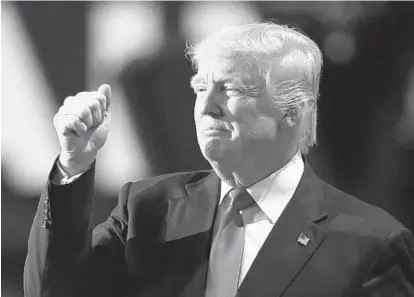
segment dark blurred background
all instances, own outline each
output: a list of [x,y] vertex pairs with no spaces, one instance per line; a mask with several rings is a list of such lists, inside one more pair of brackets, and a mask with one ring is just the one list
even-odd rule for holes
[[117,191],[123,182],[169,172],[209,168],[199,152],[195,136],[192,114],[194,96],[188,84],[193,69],[184,55],[186,41],[195,41],[224,26],[249,21],[272,20],[297,27],[314,39],[325,54],[319,109],[318,144],[311,152],[308,160],[318,175],[339,188],[386,210],[414,232],[414,3],[407,2],[77,2],[1,2],[1,105],[2,148],[1,207],[2,296],[23,297],[22,278],[28,236],[40,194],[52,164],[59,152],[58,142],[53,129],[52,118],[65,98],[83,90],[94,90],[103,82],[111,84],[113,92],[112,115],[113,120],[107,144],[99,156],[97,164],[95,222],[99,223],[105,219],[115,204]]

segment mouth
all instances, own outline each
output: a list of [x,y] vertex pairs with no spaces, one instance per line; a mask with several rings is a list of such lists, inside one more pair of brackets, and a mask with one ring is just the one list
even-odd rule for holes
[[218,127],[212,127],[208,128],[202,130],[204,131],[218,131],[229,132],[229,130],[224,128]]
[[202,130],[202,134],[206,136],[223,136],[230,133],[230,131],[226,129],[222,128],[207,128],[209,129],[204,129]]

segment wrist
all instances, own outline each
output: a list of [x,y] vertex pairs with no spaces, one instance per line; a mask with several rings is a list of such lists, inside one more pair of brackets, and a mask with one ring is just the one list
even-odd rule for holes
[[84,172],[89,169],[92,164],[95,160],[95,157],[91,158],[82,158],[78,157],[68,156],[65,154],[61,154],[58,159],[59,165],[64,172],[66,173],[68,178],[70,178]]

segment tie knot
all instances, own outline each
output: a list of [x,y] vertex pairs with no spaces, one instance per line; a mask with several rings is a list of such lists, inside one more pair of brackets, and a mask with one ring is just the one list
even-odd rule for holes
[[247,191],[245,188],[233,188],[229,193],[229,195],[231,199],[231,204],[236,210],[240,211],[245,209],[252,205],[255,202],[253,198]]

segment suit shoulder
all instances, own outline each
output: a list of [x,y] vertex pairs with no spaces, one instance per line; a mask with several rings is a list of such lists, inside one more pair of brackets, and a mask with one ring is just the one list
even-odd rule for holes
[[404,227],[398,220],[385,210],[360,199],[337,188],[329,184],[325,183],[326,195],[329,199],[330,208],[332,212],[339,214],[358,217],[367,224],[377,227],[375,229],[381,230],[381,234],[383,232],[388,235],[390,233],[395,230],[403,229]]
[[130,184],[129,196],[138,196],[143,193],[154,192],[164,192],[167,190],[171,191],[180,192],[180,190],[184,190],[184,186],[187,184],[196,182],[204,178],[213,172],[210,170],[200,170],[198,171],[182,172],[170,173],[156,176],[141,180],[132,181]]

